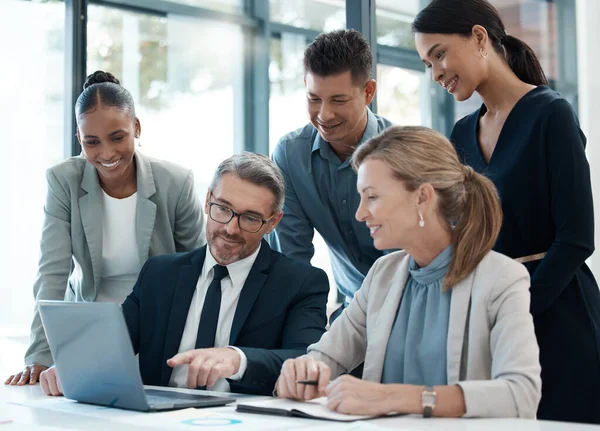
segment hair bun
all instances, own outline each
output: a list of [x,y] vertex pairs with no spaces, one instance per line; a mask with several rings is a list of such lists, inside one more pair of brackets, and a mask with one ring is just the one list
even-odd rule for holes
[[120,85],[120,81],[111,73],[98,70],[88,76],[87,77],[83,87],[84,90],[93,85],[103,83],[112,83]]

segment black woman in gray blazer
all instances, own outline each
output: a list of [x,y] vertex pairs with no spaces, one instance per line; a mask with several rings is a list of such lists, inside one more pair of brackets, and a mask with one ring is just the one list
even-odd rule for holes
[[[49,169],[46,174],[48,186],[38,273],[33,289],[36,300],[45,299],[84,301],[106,300],[121,302],[131,291],[141,267],[149,257],[176,252],[187,252],[205,244],[204,219],[201,203],[194,191],[194,180],[192,172],[172,163],[149,158],[135,149],[135,138],[139,137],[141,128],[130,93],[109,73],[98,71],[88,77],[75,108],[78,127],[77,136],[83,150],[80,156],[70,158]],[[31,331],[31,342],[25,356],[25,370],[7,378],[5,384],[20,385],[37,382],[40,372],[54,363],[36,305]],[[113,276],[109,267],[119,266],[121,259],[130,261],[125,277]],[[112,261],[106,257],[110,248]],[[106,210],[111,204],[117,210]],[[122,210],[121,204],[127,205],[126,199],[130,204]]]

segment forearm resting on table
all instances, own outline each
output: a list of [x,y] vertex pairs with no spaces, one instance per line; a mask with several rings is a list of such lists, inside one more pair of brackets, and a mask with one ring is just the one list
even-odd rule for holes
[[[401,385],[391,384],[389,389],[389,399],[391,404],[390,412],[394,412],[410,414],[423,414],[422,397],[425,387],[416,385]],[[462,417],[466,412],[466,408],[464,396],[462,389],[457,385],[451,385],[447,386],[434,386],[433,390],[437,394],[435,406],[433,410],[433,416],[440,417]]]

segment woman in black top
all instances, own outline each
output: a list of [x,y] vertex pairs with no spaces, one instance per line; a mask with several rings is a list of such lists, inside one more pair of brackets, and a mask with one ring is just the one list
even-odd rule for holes
[[417,48],[422,59],[432,72],[432,77],[459,101],[467,100],[475,91],[482,97],[483,106],[455,124],[451,138],[463,162],[493,180],[501,197],[505,221],[494,249],[525,264],[531,275],[531,302],[542,367],[542,398],[538,412],[539,419],[600,423],[600,293],[596,282],[585,261],[594,252],[594,219],[589,167],[585,153],[586,139],[579,127],[577,116],[569,103],[547,86],[548,82],[534,53],[524,42],[507,34],[496,9],[485,0],[434,0],[416,16],[413,26]]

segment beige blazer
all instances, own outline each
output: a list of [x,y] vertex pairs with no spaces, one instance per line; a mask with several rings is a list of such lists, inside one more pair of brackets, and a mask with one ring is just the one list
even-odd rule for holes
[[[463,390],[466,404],[466,417],[507,417],[534,418],[541,395],[539,352],[530,312],[529,275],[524,266],[505,256],[495,252],[489,252],[473,272],[452,289],[447,345],[447,368],[448,384],[459,384]],[[382,257],[375,262],[353,300],[318,343],[309,346],[308,354],[327,363],[332,370],[332,378],[354,368],[364,361],[363,379],[380,383],[387,344],[409,272],[409,254],[399,251]]]
[[[85,301],[94,301],[103,272],[102,265],[103,233],[102,190],[100,186],[96,169],[81,156],[67,159],[46,171],[48,190],[44,209],[45,215],[40,246],[41,250],[38,273],[33,289],[36,300],[45,299]],[[136,235],[140,266],[150,257],[169,253],[190,251],[205,244],[203,207],[194,190],[193,172],[169,162],[152,159],[136,151],[134,155],[137,171]],[[31,331],[31,342],[25,357],[26,364],[38,364],[50,366],[53,362],[36,304]]]

